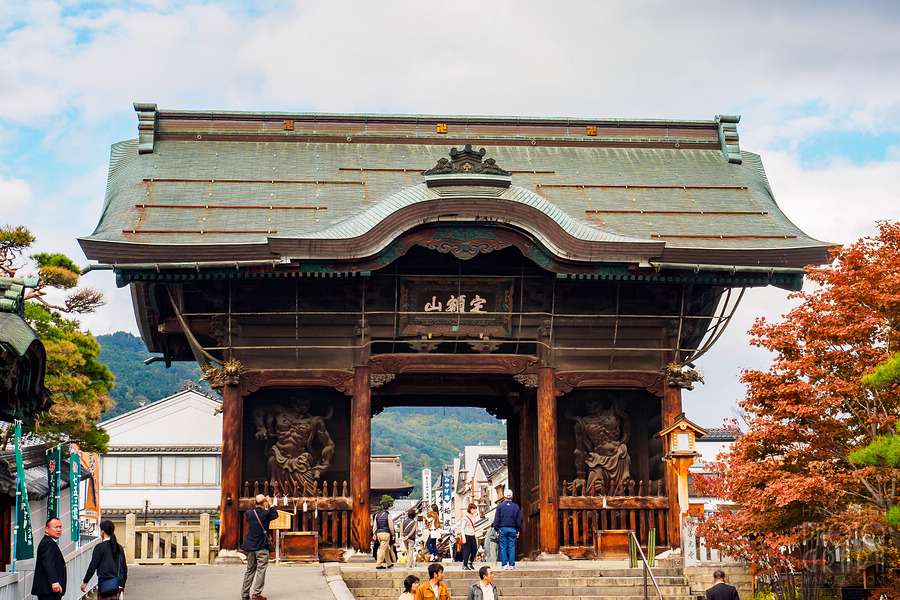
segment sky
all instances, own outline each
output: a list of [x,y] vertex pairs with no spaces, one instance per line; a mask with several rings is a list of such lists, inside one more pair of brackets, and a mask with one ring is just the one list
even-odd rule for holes
[[[271,2],[257,3],[150,0],[125,2],[27,1],[0,0],[0,224],[25,224],[38,238],[36,251],[63,251],[81,264],[88,264],[75,239],[91,233],[100,217],[111,143],[138,137],[133,102],[152,102],[164,109],[498,115],[607,118],[713,119],[717,114],[740,114],[740,148],[761,154],[778,205],[797,226],[817,239],[846,245],[876,231],[876,221],[900,217],[900,2],[760,1],[753,2],[671,1],[569,1],[495,0],[480,3],[418,0]],[[770,356],[749,346],[746,332],[756,317],[777,319],[793,305],[782,289],[749,290],[725,336],[696,364],[706,383],[682,396],[687,417],[704,426],[719,426],[745,394],[738,378],[742,368],[767,368]],[[128,289],[117,289],[109,272],[92,272],[84,282],[106,291],[108,304],[82,321],[94,334],[136,330]]]

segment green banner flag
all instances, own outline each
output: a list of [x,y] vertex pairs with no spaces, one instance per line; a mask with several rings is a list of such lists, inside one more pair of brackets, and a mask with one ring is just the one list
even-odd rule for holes
[[25,560],[34,558],[34,544],[24,467],[22,455],[21,422],[16,422],[15,431],[15,455],[17,475],[16,498],[17,503],[15,533],[15,560]]
[[47,503],[48,518],[59,518],[60,506],[60,487],[61,465],[61,446],[58,445],[47,452],[47,472],[49,493]]
[[77,543],[80,539],[80,512],[79,507],[81,464],[80,454],[77,450],[77,447],[73,444],[70,449],[70,489],[71,511],[71,540]]

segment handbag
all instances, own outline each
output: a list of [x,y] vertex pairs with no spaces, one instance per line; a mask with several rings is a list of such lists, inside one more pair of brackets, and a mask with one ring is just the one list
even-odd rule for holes
[[98,582],[98,592],[103,595],[108,595],[118,591],[120,586],[118,577],[115,577]]
[[253,513],[261,527],[264,533],[266,540],[267,546],[266,550],[270,553],[275,553],[275,546],[274,541],[270,533],[267,528],[263,526],[256,510],[254,508]]

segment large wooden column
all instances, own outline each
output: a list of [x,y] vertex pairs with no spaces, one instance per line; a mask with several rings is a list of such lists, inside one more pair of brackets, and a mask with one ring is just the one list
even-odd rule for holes
[[241,524],[239,506],[242,466],[242,445],[243,397],[239,379],[236,378],[225,384],[222,391],[223,401],[223,440],[222,447],[220,541],[220,548],[224,550],[237,550],[240,543]]
[[371,541],[369,505],[370,487],[371,421],[371,403],[370,368],[365,366],[355,368],[354,379],[354,392],[352,397],[350,430],[351,434],[350,479],[351,496],[353,504],[352,517],[352,538],[357,550],[369,550]]
[[[671,461],[666,461],[666,490],[668,499],[669,511],[668,537],[672,548],[680,547],[680,514],[678,500],[678,475],[676,465]],[[662,401],[661,419],[663,430],[675,422],[675,418],[682,413],[682,407],[681,388],[677,386],[665,385]]]
[[555,554],[559,552],[559,531],[558,508],[559,488],[558,471],[557,418],[557,398],[555,382],[555,370],[550,367],[540,367],[538,373],[537,412],[540,495],[539,503],[540,509],[540,548],[543,553]]

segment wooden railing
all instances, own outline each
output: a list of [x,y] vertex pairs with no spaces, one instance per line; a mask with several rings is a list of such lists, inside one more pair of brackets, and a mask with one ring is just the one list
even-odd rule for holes
[[239,511],[251,510],[255,505],[255,495],[262,494],[277,498],[277,509],[294,514],[290,531],[305,532],[319,532],[318,547],[351,548],[351,534],[352,500],[349,494],[347,481],[340,483],[315,482],[312,487],[303,486],[303,488],[271,485],[267,482],[254,482],[252,487],[249,482],[245,482],[242,496],[239,500]]
[[205,513],[200,515],[199,525],[173,526],[137,525],[135,514],[126,515],[125,548],[127,563],[132,564],[159,565],[190,564],[210,564],[210,515]]
[[659,535],[658,546],[668,546],[671,542],[666,538],[669,507],[662,480],[633,482],[613,488],[597,484],[592,486],[563,482],[559,502],[561,546],[594,547],[595,530],[632,530],[641,544],[647,546],[650,529],[656,529]]

